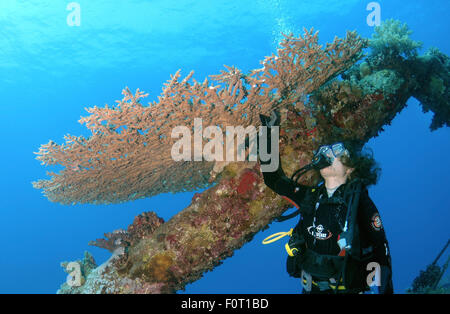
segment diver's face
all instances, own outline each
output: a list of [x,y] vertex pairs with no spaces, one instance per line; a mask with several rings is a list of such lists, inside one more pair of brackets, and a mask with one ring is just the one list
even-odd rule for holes
[[346,166],[341,162],[340,157],[336,157],[338,158],[334,158],[332,164],[329,166],[320,170],[320,173],[325,180],[330,177],[336,177],[344,179],[346,179],[348,176],[353,170],[353,168],[350,168]]

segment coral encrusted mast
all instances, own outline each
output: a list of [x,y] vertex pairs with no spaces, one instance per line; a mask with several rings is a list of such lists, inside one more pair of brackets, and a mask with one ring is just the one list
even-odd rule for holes
[[[165,223],[153,213],[145,213],[137,217],[128,229],[105,234],[107,238],[90,243],[105,248],[115,253],[106,263],[97,267],[89,254],[80,262],[81,285],[63,284],[59,293],[172,293],[201,278],[202,274],[218,265],[286,210],[291,205],[266,187],[263,181],[258,162],[173,161],[170,155],[172,143],[171,130],[178,125],[193,126],[194,118],[202,117],[204,125],[255,125],[260,125],[258,116],[279,108],[284,116],[280,137],[280,158],[288,175],[297,167],[309,163],[312,152],[324,138],[360,139],[365,142],[379,134],[403,108],[411,96],[421,101],[424,111],[434,111],[432,130],[450,124],[449,84],[450,62],[447,56],[434,47],[419,57],[417,50],[421,44],[410,39],[408,27],[393,19],[377,27],[371,40],[362,38],[355,32],[348,32],[344,39],[336,38],[324,47],[318,44],[318,32],[305,30],[302,37],[286,36],[276,54],[265,58],[261,68],[245,73],[234,67],[228,67],[221,74],[210,77],[216,83],[194,81],[191,74],[181,80],[179,71],[166,83],[161,96],[147,107],[140,103],[145,94],[138,90],[133,94],[127,89],[123,90],[124,97],[115,107],[93,108],[87,109],[90,115],[81,119],[92,132],[90,138],[66,136],[66,143],[60,146],[52,141],[40,147],[37,159],[45,165],[63,165],[63,171],[50,174],[52,179],[33,182],[34,187],[42,190],[49,200],[65,204],[82,203],[107,204],[133,200],[166,192],[190,191],[209,186],[202,194],[195,194],[190,205]],[[305,176],[300,183],[312,185],[316,178]],[[371,52],[365,56],[362,50],[369,47]]]

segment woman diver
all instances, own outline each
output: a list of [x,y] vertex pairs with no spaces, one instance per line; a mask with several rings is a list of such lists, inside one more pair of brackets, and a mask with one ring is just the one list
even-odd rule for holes
[[[300,220],[292,231],[290,240],[286,247],[288,252],[287,269],[290,276],[301,278],[304,293],[361,293],[372,290],[371,287],[378,287],[378,292],[384,294],[393,293],[392,277],[390,252],[378,210],[368,195],[367,186],[377,183],[379,170],[373,157],[361,152],[361,143],[354,141],[342,141],[340,142],[324,143],[315,152],[312,163],[295,172],[290,179],[285,175],[280,163],[276,172],[263,172],[265,185],[288,200],[298,208],[297,212],[288,216],[280,217],[281,221],[300,213]],[[322,180],[318,186],[313,187],[302,185],[297,182],[301,175],[310,170],[319,172]],[[261,115],[262,124],[270,129],[279,126],[280,118],[278,113],[273,111],[270,117]],[[270,142],[270,130],[267,138]]]

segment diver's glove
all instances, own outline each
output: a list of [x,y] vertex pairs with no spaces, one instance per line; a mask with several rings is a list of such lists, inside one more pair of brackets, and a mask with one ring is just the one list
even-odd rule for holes
[[277,110],[273,110],[270,116],[271,117],[260,114],[260,119],[263,126],[266,126],[270,128],[273,126],[278,126],[280,125],[281,117],[278,111]]

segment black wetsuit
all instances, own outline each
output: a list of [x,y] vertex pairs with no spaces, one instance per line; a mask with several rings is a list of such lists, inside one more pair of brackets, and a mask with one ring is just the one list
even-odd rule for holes
[[[263,172],[265,182],[272,190],[286,198],[301,210],[301,217],[294,230],[295,236],[304,238],[305,244],[300,250],[300,254],[294,258],[288,257],[288,265],[293,262],[298,264],[296,270],[288,269],[291,276],[299,277],[302,268],[300,260],[303,250],[310,250],[314,253],[337,256],[341,251],[337,243],[338,235],[342,232],[346,218],[347,210],[347,205],[333,203],[329,198],[324,184],[317,187],[310,187],[297,184],[285,175],[280,165],[276,172]],[[364,259],[358,261],[352,258],[352,254],[348,257],[347,264],[346,290],[340,292],[358,293],[369,289],[366,279],[373,269],[366,270],[368,263],[375,262],[381,266],[381,285],[379,289],[380,293],[393,293],[390,254],[385,234],[377,208],[369,197],[367,189],[363,186],[360,196],[356,222],[355,248]],[[347,184],[343,184],[336,189],[331,198],[335,199],[343,194]],[[325,291],[321,290],[313,284],[311,293],[320,292],[334,292],[331,288]],[[329,279],[329,278],[312,277],[313,281],[317,282]]]

